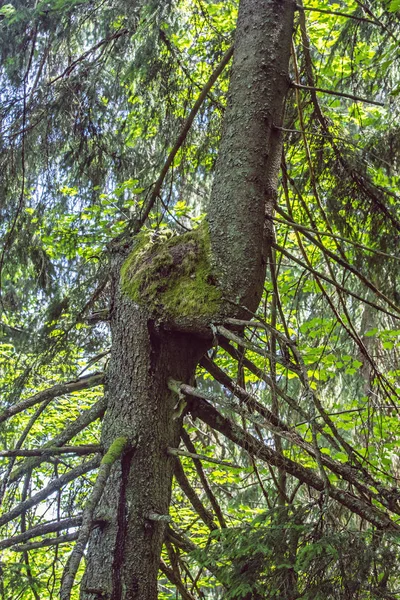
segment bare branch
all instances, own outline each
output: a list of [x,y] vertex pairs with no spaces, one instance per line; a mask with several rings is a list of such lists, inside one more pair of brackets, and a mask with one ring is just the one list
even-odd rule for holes
[[157,522],[165,522],[169,523],[172,521],[172,517],[168,514],[161,514],[157,512],[153,511],[151,511],[145,515],[147,520]]
[[53,533],[65,529],[73,528],[81,525],[82,520],[82,516],[78,516],[60,520],[60,521],[49,522],[38,525],[26,531],[11,538],[5,539],[0,541],[0,549],[5,549],[38,536],[43,536],[49,533]]
[[204,490],[212,506],[222,528],[226,528],[226,522],[224,516],[217,500],[211,488],[206,475],[204,472],[200,459],[201,455],[196,452],[196,448],[185,429],[182,429],[181,436],[182,440],[189,451],[188,454],[193,458],[193,462]]
[[179,459],[176,459],[175,466],[174,475],[179,485],[194,509],[201,519],[207,526],[212,531],[218,528],[214,521],[212,513],[205,507],[195,491],[190,484],[185,474]]
[[[367,287],[377,296],[392,308],[395,312],[400,313],[400,308],[385,295],[365,276],[351,264],[327,248],[315,237],[308,232],[306,228],[298,227],[293,222],[294,229],[300,229],[300,231],[313,245],[317,247],[326,255],[339,264],[345,269],[352,273]],[[289,215],[285,216],[290,219]]]
[[294,255],[278,244],[274,242],[274,247],[282,254],[291,260],[292,260],[309,272],[333,286],[341,292],[346,294],[367,305],[394,318],[399,321],[400,315],[387,310],[383,307],[362,297],[346,288],[323,273],[313,268]]
[[105,45],[122,37],[130,33],[128,29],[124,28],[117,31],[108,37],[103,39],[83,53],[83,54],[69,64],[67,68],[65,68],[63,72],[48,82],[46,86],[50,86],[59,80],[65,77],[69,77],[77,65],[83,61],[97,50]]
[[[192,405],[190,409],[193,415],[199,418],[205,423],[259,459],[271,465],[282,469],[303,483],[320,492],[325,492],[325,483],[315,471],[281,455],[259,440],[225,417],[210,404],[202,399],[197,399]],[[400,527],[389,515],[367,501],[347,491],[331,485],[329,491],[330,496],[353,513],[358,515],[378,528],[388,531],[399,532]]]
[[59,396],[86,389],[98,386],[104,383],[105,374],[102,372],[97,372],[63,384],[58,384],[52,387],[42,391],[27,399],[7,409],[0,414],[0,423],[13,416],[37,404]]
[[[273,216],[272,220],[278,223],[311,233],[317,235],[317,236],[328,237],[344,242],[373,254],[396,261],[400,261],[400,257],[393,254],[386,253],[368,246],[364,245],[345,237],[326,231],[321,231],[308,227],[296,222],[281,208],[277,207],[276,211],[285,218],[281,219]],[[294,130],[300,133],[303,133],[299,130]],[[256,326],[254,322],[252,322],[252,326]]]
[[54,538],[48,538],[36,542],[24,544],[19,546],[12,547],[11,550],[15,552],[28,552],[35,549],[57,545],[74,541],[78,538],[78,532],[72,532],[74,533],[67,534],[63,536],[59,536]]
[[339,11],[323,9],[306,6],[302,6],[299,4],[297,4],[296,7],[299,11],[307,11],[338,16],[347,18],[361,22],[365,22],[371,24],[376,25],[379,24],[370,19],[363,17],[357,16],[353,14],[345,13]]
[[[48,442],[48,447],[62,447],[63,445],[97,419],[103,416],[107,407],[107,396],[105,395],[89,409],[84,411],[78,416],[76,420],[66,427],[64,431]],[[11,483],[17,481],[27,470],[37,466],[46,460],[46,456],[40,456],[27,459],[11,474],[9,480]]]
[[168,448],[168,454],[172,456],[182,456],[192,458],[198,460],[212,463],[220,465],[229,468],[233,468],[239,469],[243,468],[236,464],[212,458],[202,454],[188,452],[181,450],[177,448]]
[[141,226],[145,222],[155,202],[161,191],[164,180],[172,164],[177,153],[184,142],[196,116],[212,87],[231,59],[233,55],[233,45],[227,51],[203,88],[187,118],[179,135],[168,157],[154,186],[140,219]]
[[[227,339],[238,344],[238,345],[248,349],[260,355],[260,356],[267,357],[269,353],[266,349],[256,345],[237,335],[223,326],[219,325],[216,328],[218,333]],[[285,356],[279,356],[281,357],[276,357],[278,362],[284,366],[284,367],[288,368],[294,372],[298,372],[298,368],[295,364],[290,362]]]
[[351,94],[346,93],[327,89],[318,87],[314,87],[306,85],[299,84],[291,81],[291,86],[294,88],[307,91],[313,91],[323,93],[330,95],[351,99],[355,101],[371,104],[384,107],[386,105],[381,102],[368,99]]
[[[199,547],[190,540],[183,531],[178,528],[173,522],[171,526],[167,526],[166,535],[166,540],[178,548],[188,553],[191,552],[198,551]],[[226,588],[228,587],[223,569],[216,567],[211,560],[206,566],[207,568],[222,585]]]
[[[272,387],[273,383],[270,378],[263,370],[258,367],[245,356],[240,355],[239,351],[226,340],[222,336],[218,341],[220,346],[237,361],[242,363],[244,367],[263,381],[270,387]],[[305,419],[305,422],[310,422],[312,417],[293,398],[281,390],[280,386],[275,386],[276,392],[291,408]],[[323,428],[317,425],[319,433],[325,437],[337,450],[339,450],[339,446],[334,438],[331,437]],[[265,328],[265,324],[260,322],[259,325]],[[230,319],[231,324],[233,324],[234,319]],[[252,327],[255,321],[251,321],[251,325]]]
[[39,503],[43,500],[68,483],[88,472],[97,468],[100,463],[100,457],[96,456],[90,460],[69,471],[60,477],[51,481],[51,483],[33,496],[15,506],[12,510],[0,517],[0,526],[4,525],[17,517]]
[[176,588],[183,600],[195,600],[194,596],[188,592],[181,579],[176,576],[173,570],[168,567],[165,562],[161,558],[160,565],[160,570],[167,578]]
[[23,449],[0,451],[0,458],[7,457],[15,457],[46,456],[50,456],[62,454],[69,454],[84,455],[101,452],[101,445],[81,445],[79,446],[49,447],[44,447],[33,449]]
[[[106,309],[99,310],[89,314],[85,319],[88,324],[96,324],[100,322],[105,322],[109,320],[110,316],[110,312],[108,308]],[[106,355],[106,353],[102,353],[102,356]]]
[[[31,429],[52,400],[51,397],[40,404],[32,415],[15,445],[14,450],[20,450],[24,443],[31,430]],[[8,485],[10,473],[12,473],[16,459],[12,457],[10,461],[9,461],[0,486],[0,504],[2,504],[6,490]]]
[[[302,373],[302,381],[306,388],[308,396],[312,401],[339,442],[351,458],[354,468],[333,459],[327,455],[322,455],[319,449],[305,441],[294,429],[290,428],[275,415],[260,403],[257,398],[251,395],[237,384],[221,369],[207,358],[203,357],[201,363],[212,376],[243,402],[245,406],[256,411],[263,417],[264,421],[255,420],[254,416],[243,409],[231,406],[234,410],[246,418],[268,429],[289,442],[296,445],[304,450],[324,467],[355,486],[364,496],[373,497],[395,513],[400,515],[399,495],[393,494],[393,490],[387,489],[374,479],[364,467],[351,446],[338,433],[334,424],[326,413],[318,397],[309,386],[307,379],[307,372]],[[206,395],[182,383],[180,389],[183,393],[209,400]],[[323,433],[317,425],[314,417],[308,421],[319,433]],[[338,449],[338,444],[329,435],[328,439]],[[300,361],[298,350],[294,348],[296,358]]]
[[387,32],[394,42],[398,45],[398,40],[395,36],[385,24],[377,18],[371,10],[365,3],[360,0],[355,0],[358,5],[374,20],[375,24],[381,26],[383,30]]

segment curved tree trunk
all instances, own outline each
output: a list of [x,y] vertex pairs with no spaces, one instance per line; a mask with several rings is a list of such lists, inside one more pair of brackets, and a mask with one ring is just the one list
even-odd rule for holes
[[[208,214],[212,254],[217,274],[225,296],[235,303],[255,311],[261,298],[265,275],[266,255],[272,236],[272,225],[264,216],[272,216],[276,199],[276,191],[282,151],[282,136],[279,128],[282,124],[285,97],[289,86],[288,68],[290,53],[295,3],[291,0],[242,0],[240,3],[232,71],[226,112]],[[234,312],[234,305],[230,305],[230,313]]]
[[[88,550],[86,570],[81,586],[81,600],[155,600],[157,596],[157,575],[166,522],[154,519],[154,515],[168,515],[174,463],[166,448],[179,446],[181,418],[177,410],[179,399],[168,387],[168,378],[191,383],[197,363],[209,344],[195,334],[164,330],[148,309],[137,305],[121,291],[120,270],[124,257],[123,250],[115,257],[111,315],[112,349],[108,380],[109,405],[102,425],[102,442],[106,450],[116,437],[127,437],[131,447],[113,468],[105,489],[97,519],[102,519],[103,525],[92,532]],[[288,86],[288,66],[294,7],[292,0],[241,0],[227,112],[208,217],[212,257],[223,296],[254,311],[260,300],[265,273],[265,254],[270,237],[264,226],[265,212],[272,215],[281,153],[280,134],[273,126],[281,124],[285,96]],[[238,314],[235,305],[228,303],[223,310],[231,316]]]

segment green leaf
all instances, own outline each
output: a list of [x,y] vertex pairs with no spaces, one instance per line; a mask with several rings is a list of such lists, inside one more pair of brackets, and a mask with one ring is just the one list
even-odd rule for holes
[[371,337],[376,335],[378,331],[378,329],[377,328],[373,328],[365,333],[365,337]]
[[393,342],[389,341],[387,341],[383,342],[383,348],[389,350],[393,349],[394,345]]
[[391,2],[389,6],[389,12],[396,12],[400,10],[400,0],[391,0]]
[[16,11],[16,10],[12,4],[6,4],[1,8],[0,9],[0,15],[2,15],[6,18],[8,19],[14,15]]

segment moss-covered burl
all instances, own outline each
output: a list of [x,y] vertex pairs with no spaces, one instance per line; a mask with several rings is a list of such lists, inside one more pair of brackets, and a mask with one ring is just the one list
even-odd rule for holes
[[123,292],[136,302],[146,306],[154,315],[163,320],[170,321],[185,319],[190,320],[199,318],[211,320],[217,313],[221,304],[221,290],[217,287],[210,262],[210,245],[207,222],[203,222],[198,228],[182,235],[155,235],[148,231],[139,234],[135,248],[127,258],[121,270],[121,285]]

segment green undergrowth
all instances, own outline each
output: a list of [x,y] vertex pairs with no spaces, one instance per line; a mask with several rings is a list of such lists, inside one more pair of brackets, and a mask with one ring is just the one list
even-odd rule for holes
[[212,318],[218,311],[221,301],[221,292],[215,283],[210,262],[210,244],[207,224],[203,223],[197,229],[181,235],[163,236],[152,237],[151,232],[146,231],[139,234],[136,246],[125,262],[121,270],[121,284],[123,292],[136,302],[146,306],[157,316],[166,319],[205,317]]

